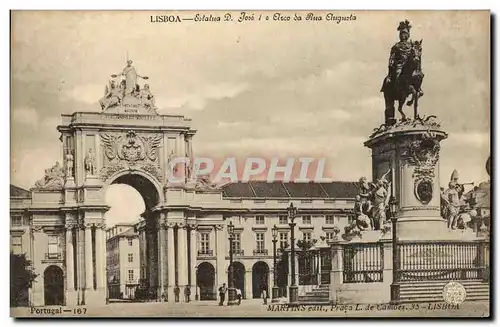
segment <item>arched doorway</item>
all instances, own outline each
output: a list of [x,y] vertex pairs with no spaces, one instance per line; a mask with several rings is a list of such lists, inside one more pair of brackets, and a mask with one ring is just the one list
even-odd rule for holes
[[[233,271],[234,283],[234,287],[241,290],[243,299],[246,299],[245,284],[245,268],[243,264],[239,262],[233,262],[233,266],[234,272]],[[229,284],[229,275],[230,271],[228,268],[228,286]]]
[[[115,209],[114,205],[106,214],[106,221],[116,226],[118,230],[114,231],[118,235],[125,233],[131,228],[135,229],[135,223],[142,218],[146,224],[141,224],[137,231],[139,235],[139,247],[127,248],[127,264],[131,266],[138,265],[139,269],[127,269],[125,278],[120,278],[120,271],[108,271],[108,280],[112,279],[114,274],[119,277],[114,280],[118,281],[114,287],[116,294],[110,294],[121,298],[128,293],[134,293],[134,297],[142,300],[160,298],[158,282],[161,263],[158,259],[158,223],[157,219],[159,214],[152,211],[161,201],[159,183],[152,177],[140,171],[122,171],[116,175],[112,176],[108,182],[109,187],[106,191],[106,197],[113,188],[123,195],[122,201],[113,204],[120,207],[117,211],[118,217],[109,216]],[[143,200],[139,208],[132,213],[132,204],[137,201],[138,196]],[[117,245],[111,249],[111,251],[118,251]],[[114,194],[115,198],[120,194]],[[132,239],[131,244],[135,244]]]
[[215,269],[213,265],[207,262],[202,262],[198,267],[196,276],[197,280],[197,285],[200,290],[200,300],[217,300],[217,295],[215,289]]
[[46,306],[55,305],[64,305],[64,281],[63,270],[59,267],[54,265],[50,265],[44,272],[44,297]]
[[252,272],[252,282],[253,298],[260,298],[262,290],[266,290],[267,296],[269,296],[269,287],[268,283],[269,279],[269,266],[264,261],[259,261],[253,265]]

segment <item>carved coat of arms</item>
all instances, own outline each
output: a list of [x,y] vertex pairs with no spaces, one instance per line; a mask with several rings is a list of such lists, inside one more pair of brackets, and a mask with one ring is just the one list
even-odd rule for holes
[[415,179],[415,194],[418,200],[424,204],[428,204],[432,200],[433,194],[433,181],[435,177],[435,167],[439,159],[440,146],[439,142],[432,133],[428,132],[410,143],[408,151],[409,156],[408,163],[414,166],[413,178]]
[[163,134],[149,135],[139,135],[134,131],[128,131],[126,134],[102,133],[101,138],[104,148],[104,153],[107,160],[101,176],[105,180],[111,175],[117,171],[128,168],[141,169],[152,174],[159,179],[161,179],[161,175],[159,167],[158,148],[163,137]]

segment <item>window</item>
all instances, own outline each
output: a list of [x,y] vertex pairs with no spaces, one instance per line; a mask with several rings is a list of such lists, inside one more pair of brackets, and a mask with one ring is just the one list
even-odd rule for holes
[[12,216],[12,226],[14,227],[18,227],[22,226],[22,217],[18,216],[14,216],[13,218]]
[[232,242],[232,249],[233,253],[240,253],[241,251],[241,234],[239,233],[235,233],[234,236],[234,238]]
[[256,236],[256,250],[260,252],[259,253],[263,251],[265,248],[265,234],[263,233],[257,233]]
[[329,241],[333,240],[335,234],[332,232],[326,232],[326,240]]
[[288,233],[286,232],[280,232],[279,235],[280,248],[286,249],[285,248],[287,247],[288,239]]
[[12,247],[12,252],[15,254],[22,254],[22,237],[20,236],[13,236],[11,237]]
[[129,282],[133,282],[134,280],[134,270],[128,270],[128,278]]
[[311,217],[310,215],[306,215],[302,217],[302,223],[308,225],[312,224],[311,223]]
[[335,219],[334,215],[327,215],[325,218],[325,224],[329,224],[331,225],[335,224]]
[[133,239],[128,239],[128,245],[131,246],[133,245]]
[[265,219],[263,215],[258,215],[260,216],[256,216],[256,224],[262,225],[260,224],[265,224]]
[[209,237],[209,233],[201,233],[200,236],[200,250],[202,254],[208,254],[208,253],[210,249]]
[[49,235],[48,238],[48,253],[50,254],[54,254],[59,253],[59,244],[58,236],[56,235]]
[[311,240],[311,233],[309,232],[303,232],[303,240],[306,242],[310,242]]
[[129,253],[128,256],[128,262],[131,263],[133,262],[133,253]]
[[279,224],[288,224],[288,216],[286,215],[280,215],[279,218]]

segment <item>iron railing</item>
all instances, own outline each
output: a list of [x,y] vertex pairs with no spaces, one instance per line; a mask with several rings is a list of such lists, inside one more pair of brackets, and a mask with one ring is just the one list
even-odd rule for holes
[[268,255],[268,250],[266,249],[255,249],[254,251],[253,249],[253,254],[256,255]]
[[401,282],[412,281],[456,280],[481,280],[489,278],[488,274],[489,264],[489,243],[483,242],[458,242],[409,242],[399,243],[397,247],[399,260],[399,266],[395,267],[397,280]]
[[236,249],[234,250],[233,251],[233,255],[238,256],[244,256],[244,250],[240,249],[238,249],[240,250]]
[[45,259],[60,259],[62,258],[62,254],[60,253],[45,253]]
[[346,244],[343,250],[343,277],[344,283],[359,283],[382,282],[383,280],[384,259],[383,244],[381,243],[352,243],[350,244]]

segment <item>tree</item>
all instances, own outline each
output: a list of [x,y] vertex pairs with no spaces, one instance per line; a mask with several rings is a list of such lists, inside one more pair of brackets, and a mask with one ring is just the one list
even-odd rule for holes
[[35,273],[31,261],[27,259],[25,254],[13,254],[11,251],[10,256],[10,306],[13,307],[27,305],[27,292],[29,288],[31,288],[34,281],[38,274]]

